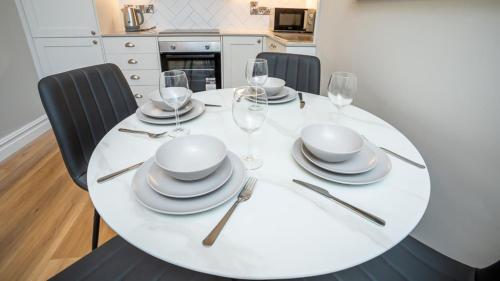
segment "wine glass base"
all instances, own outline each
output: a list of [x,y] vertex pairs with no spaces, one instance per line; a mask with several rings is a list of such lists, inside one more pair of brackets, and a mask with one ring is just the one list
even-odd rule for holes
[[263,162],[262,159],[257,159],[252,156],[243,156],[241,158],[247,170],[254,170],[259,168],[263,166]]
[[169,136],[174,138],[179,137],[186,136],[190,134],[190,130],[187,128],[180,127],[172,130],[168,133]]

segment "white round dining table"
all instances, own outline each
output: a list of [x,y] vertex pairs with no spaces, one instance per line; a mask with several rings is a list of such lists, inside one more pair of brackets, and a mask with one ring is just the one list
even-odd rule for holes
[[[328,98],[305,93],[306,106],[300,110],[298,99],[284,104],[270,105],[266,124],[253,136],[254,153],[263,160],[263,167],[247,172],[258,179],[252,198],[239,206],[212,247],[203,246],[202,241],[234,202],[236,197],[215,209],[192,215],[165,215],[149,210],[139,203],[131,186],[134,172],[130,172],[103,183],[96,183],[97,178],[152,157],[159,146],[172,138],[168,137],[153,139],[146,136],[119,132],[120,127],[158,132],[169,130],[174,126],[151,125],[141,122],[133,115],[122,121],[104,136],[91,156],[87,174],[88,188],[92,202],[104,221],[119,235],[134,246],[155,257],[175,265],[196,271],[221,276],[242,279],[276,279],[306,277],[330,273],[353,267],[378,256],[397,244],[413,230],[425,212],[430,197],[430,180],[428,170],[418,168],[391,156],[392,169],[388,176],[378,183],[361,186],[342,185],[320,179],[301,168],[294,160],[291,154],[292,145],[299,136],[301,128],[312,123],[334,121],[355,130],[377,145],[385,147],[415,161],[425,163],[417,149],[403,134],[386,122],[370,113],[354,106],[347,106],[339,117]],[[189,128],[192,134],[212,135],[223,141],[230,150],[239,155],[247,153],[248,137],[233,121],[231,108],[233,88],[193,94],[193,97],[206,103],[221,104],[223,107],[207,107],[204,114],[182,125]],[[297,179],[323,187],[335,196],[386,221],[386,226],[379,226],[325,197],[294,183],[291,179]]]

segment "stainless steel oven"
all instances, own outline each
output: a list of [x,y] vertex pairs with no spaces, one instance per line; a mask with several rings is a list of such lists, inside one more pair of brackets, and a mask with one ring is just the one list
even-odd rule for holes
[[271,15],[270,20],[270,27],[273,31],[284,32],[299,32],[310,33],[314,32],[315,19],[316,15],[316,10],[312,9],[283,8],[274,8]]
[[183,70],[187,75],[190,89],[195,92],[221,88],[221,47],[220,40],[206,41],[202,40],[198,41],[164,41],[160,40],[159,43],[161,66],[162,71],[175,70]]

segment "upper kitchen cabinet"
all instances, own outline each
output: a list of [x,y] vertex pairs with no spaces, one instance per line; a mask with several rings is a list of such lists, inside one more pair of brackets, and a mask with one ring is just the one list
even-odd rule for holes
[[94,6],[94,1],[90,0],[20,0],[30,29],[32,37],[85,37],[98,35],[99,31],[96,14]]
[[104,59],[100,42],[97,38],[35,38],[34,41],[42,72],[42,76],[45,76],[78,68],[98,64],[104,63]]
[[248,59],[255,58],[263,49],[263,37],[259,36],[223,36],[223,72],[224,88],[229,88],[242,86],[247,84],[245,76],[245,68]]

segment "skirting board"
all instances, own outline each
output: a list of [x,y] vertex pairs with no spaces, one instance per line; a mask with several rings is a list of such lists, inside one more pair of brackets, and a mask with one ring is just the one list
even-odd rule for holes
[[42,134],[50,129],[51,127],[46,115],[43,115],[38,118],[15,131],[0,140],[0,162],[4,160],[19,150]]

